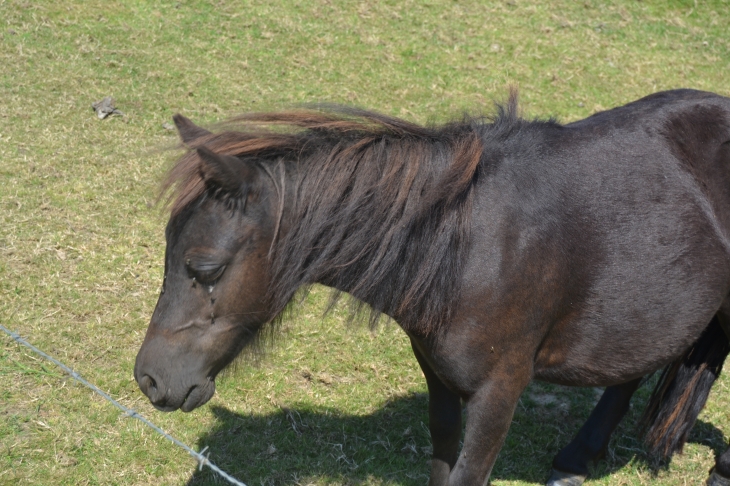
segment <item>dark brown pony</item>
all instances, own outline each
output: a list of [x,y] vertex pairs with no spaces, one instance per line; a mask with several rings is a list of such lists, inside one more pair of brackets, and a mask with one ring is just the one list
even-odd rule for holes
[[[642,377],[666,366],[644,418],[650,449],[668,456],[681,449],[730,348],[726,334],[730,315],[730,99],[708,93],[684,90],[660,93],[568,125],[519,119],[514,98],[492,119],[472,119],[430,129],[362,110],[338,108],[244,115],[237,119],[239,130],[212,134],[179,115],[174,118],[187,152],[172,169],[164,188],[172,197],[162,291],[134,369],[140,387],[158,409],[191,411],[211,398],[216,375],[278,318],[299,289],[320,282],[371,308],[371,323],[383,312],[396,320],[408,335],[428,385],[430,425],[433,447],[430,485],[486,485],[521,393],[532,378],[568,385],[609,387],[576,438],[555,457],[551,486],[579,485],[586,478],[589,463],[601,455]],[[730,485],[730,450],[719,457],[708,484]],[[462,402],[469,415],[460,452]]]

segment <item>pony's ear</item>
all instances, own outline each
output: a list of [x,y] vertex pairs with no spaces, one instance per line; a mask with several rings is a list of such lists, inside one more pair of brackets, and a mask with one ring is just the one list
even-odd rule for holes
[[189,119],[180,114],[173,115],[173,120],[178,131],[181,139],[184,144],[189,144],[197,139],[211,134],[212,133],[196,125]]
[[257,178],[257,171],[251,164],[234,156],[217,154],[213,152],[204,146],[196,148],[197,153],[202,161],[200,168],[201,175],[207,186],[217,188],[226,193],[233,196],[245,196],[249,193]]

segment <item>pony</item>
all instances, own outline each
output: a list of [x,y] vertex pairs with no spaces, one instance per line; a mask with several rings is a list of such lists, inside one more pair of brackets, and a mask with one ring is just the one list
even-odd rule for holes
[[[135,363],[134,378],[156,408],[189,412],[212,398],[217,374],[275,324],[298,291],[318,283],[350,296],[376,321],[381,313],[392,317],[407,334],[429,391],[429,428],[433,442],[430,486],[485,485],[508,430],[519,396],[532,379],[567,385],[607,387],[583,428],[554,458],[549,486],[577,486],[585,480],[590,462],[600,458],[642,377],[664,369],[645,414],[644,432],[651,451],[668,457],[681,449],[730,348],[730,99],[704,91],[674,90],[655,94],[570,124],[520,118],[515,94],[492,118],[469,117],[445,125],[422,126],[366,110],[334,106],[241,115],[233,127],[214,134],[178,114],[173,118],[187,151],[173,166],[162,186],[170,204],[163,287]],[[730,485],[730,449],[718,457],[707,485]],[[462,410],[467,417],[461,450]]]

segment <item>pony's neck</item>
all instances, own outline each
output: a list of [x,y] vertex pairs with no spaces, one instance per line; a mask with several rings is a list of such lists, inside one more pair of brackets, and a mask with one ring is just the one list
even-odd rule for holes
[[288,168],[287,213],[273,261],[276,298],[280,305],[288,301],[299,286],[320,283],[348,293],[371,307],[373,321],[380,312],[392,316],[406,329],[436,330],[449,316],[449,305],[458,293],[463,258],[469,231],[471,188],[474,167],[462,190],[443,196],[443,187],[460,183],[452,175],[453,166],[463,163],[463,150],[455,150],[450,141],[413,138],[375,137],[371,139],[336,145],[311,155]]

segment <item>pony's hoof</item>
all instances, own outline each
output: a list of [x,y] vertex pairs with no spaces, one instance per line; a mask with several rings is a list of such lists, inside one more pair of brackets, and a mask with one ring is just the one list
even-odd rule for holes
[[553,469],[551,475],[546,484],[546,486],[580,486],[585,482],[586,476],[577,474],[564,472]]
[[706,482],[706,486],[730,486],[730,478],[723,477],[713,470],[710,476]]

